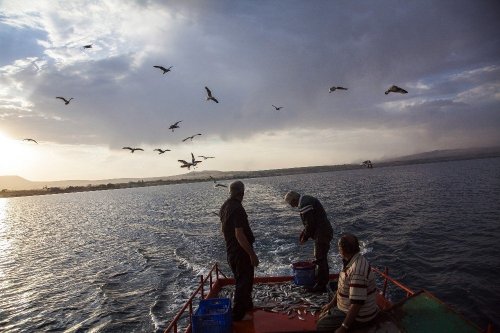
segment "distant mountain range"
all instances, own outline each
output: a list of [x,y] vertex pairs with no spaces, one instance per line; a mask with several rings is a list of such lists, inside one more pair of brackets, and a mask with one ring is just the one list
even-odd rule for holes
[[[144,178],[122,178],[98,180],[74,180],[52,181],[30,181],[18,176],[0,176],[0,191],[5,189],[10,191],[31,190],[35,190],[54,187],[65,188],[71,186],[79,186],[116,184],[120,184],[134,182],[145,182],[166,181],[168,182],[209,180],[209,176],[219,179],[228,179],[258,177],[320,172],[347,170],[361,168],[360,164],[344,164],[342,165],[318,166],[267,170],[249,171],[193,171],[189,173],[180,175],[160,177]],[[410,164],[427,163],[456,160],[483,158],[500,157],[500,146],[495,147],[443,150],[437,150],[394,158],[390,158],[379,160],[372,160],[374,167],[381,167]]]

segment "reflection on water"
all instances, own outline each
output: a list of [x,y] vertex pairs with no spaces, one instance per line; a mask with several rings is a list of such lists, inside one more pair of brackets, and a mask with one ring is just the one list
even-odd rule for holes
[[[9,249],[11,245],[9,240],[7,237],[7,228],[8,228],[6,220],[6,212],[8,204],[8,199],[0,198],[0,263],[10,256]],[[5,282],[3,278],[5,274],[2,268],[2,265],[0,265],[0,291],[5,289],[5,285],[1,284]]]
[[[215,261],[220,262],[224,272],[230,271],[226,263],[224,242],[220,230],[220,222],[214,214],[227,197],[227,189],[213,187],[213,181],[200,183],[20,198],[0,199],[0,331],[13,332],[39,331],[68,332],[144,332],[161,331],[193,290],[199,274],[205,273]],[[244,180],[247,189],[244,202],[256,240],[255,247],[261,263],[255,273],[259,275],[290,274],[290,262],[312,257],[312,241],[299,247],[298,238],[302,227],[298,213],[283,202],[283,195],[291,189],[318,197],[331,220],[337,237],[344,232],[353,232],[361,239],[363,252],[375,267],[388,266],[394,276],[415,290],[426,288],[483,326],[490,319],[495,321],[495,300],[500,298],[500,287],[495,285],[497,269],[494,265],[500,255],[498,240],[500,208],[499,159],[481,160],[252,179]],[[330,252],[331,272],[339,271],[341,263],[333,243]]]

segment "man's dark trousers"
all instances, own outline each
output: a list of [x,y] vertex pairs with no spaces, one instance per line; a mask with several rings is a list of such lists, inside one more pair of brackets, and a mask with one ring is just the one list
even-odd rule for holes
[[233,302],[233,320],[240,320],[244,317],[245,313],[253,308],[252,297],[252,292],[254,276],[254,268],[247,253],[241,253],[227,258],[235,279],[235,292]]

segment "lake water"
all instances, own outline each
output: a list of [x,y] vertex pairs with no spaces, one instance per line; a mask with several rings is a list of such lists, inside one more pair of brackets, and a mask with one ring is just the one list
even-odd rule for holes
[[[214,188],[212,182],[19,198],[0,199],[0,332],[117,332],[153,332],[162,330],[193,290],[199,274],[206,273],[214,262],[221,262],[223,272],[229,273],[218,217],[214,215],[227,196],[227,188]],[[244,204],[256,239],[255,247],[262,264],[256,270],[257,275],[290,274],[290,262],[312,257],[312,242],[299,247],[298,238],[302,227],[298,213],[284,203],[283,196],[290,189],[315,196],[322,202],[333,225],[336,239],[342,232],[352,232],[361,239],[363,252],[375,267],[389,267],[391,274],[415,290],[427,289],[483,328],[490,321],[500,328],[500,282],[500,158],[463,161],[252,179],[243,180],[247,188]],[[337,272],[341,265],[334,243],[330,252],[331,273]]]

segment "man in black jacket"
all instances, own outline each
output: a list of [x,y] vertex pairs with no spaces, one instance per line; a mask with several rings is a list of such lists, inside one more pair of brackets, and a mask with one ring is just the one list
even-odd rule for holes
[[316,278],[316,284],[309,290],[315,292],[325,292],[329,278],[328,253],[330,247],[330,243],[333,237],[333,230],[325,211],[319,200],[311,196],[303,195],[293,191],[289,191],[285,196],[285,200],[290,206],[299,208],[300,215],[304,228],[300,236],[300,244],[303,244],[310,238],[314,239],[315,243],[314,249],[315,263],[317,267]]
[[236,181],[231,183],[229,188],[230,196],[224,203],[221,208],[219,214],[222,225],[221,226],[226,244],[227,259],[235,279],[235,290],[233,302],[233,321],[252,319],[246,312],[252,310],[253,306],[251,295],[253,286],[254,272],[254,267],[258,267],[259,261],[254,251],[253,246],[255,239],[249,224],[246,212],[242,205],[242,201],[244,196],[244,184],[240,181]]

